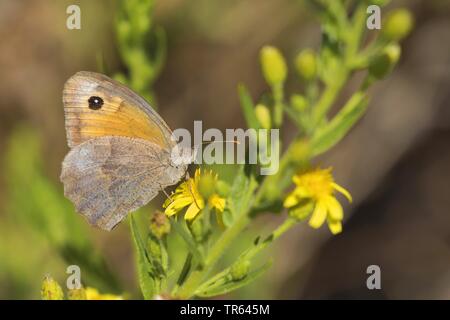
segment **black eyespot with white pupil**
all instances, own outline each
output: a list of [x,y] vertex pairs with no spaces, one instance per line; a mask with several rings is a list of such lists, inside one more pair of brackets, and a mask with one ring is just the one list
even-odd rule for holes
[[89,108],[93,110],[97,110],[101,108],[104,103],[103,99],[97,96],[92,96],[88,99],[89,107]]

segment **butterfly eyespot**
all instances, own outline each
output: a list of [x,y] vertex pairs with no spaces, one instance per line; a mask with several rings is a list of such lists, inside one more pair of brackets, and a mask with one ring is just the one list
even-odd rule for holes
[[103,99],[97,96],[92,96],[88,99],[89,107],[89,108],[93,110],[97,110],[101,108],[104,103]]

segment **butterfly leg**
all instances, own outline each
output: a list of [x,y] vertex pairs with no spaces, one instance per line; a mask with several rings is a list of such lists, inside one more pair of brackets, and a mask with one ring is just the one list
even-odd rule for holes
[[164,190],[166,189],[162,189],[162,190],[165,195],[170,201],[172,204],[173,200],[169,194]]

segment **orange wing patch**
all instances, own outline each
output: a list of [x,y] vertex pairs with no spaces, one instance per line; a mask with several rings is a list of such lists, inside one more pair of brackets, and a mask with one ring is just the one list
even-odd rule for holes
[[[152,119],[153,114],[146,112],[144,107],[138,105],[139,101],[124,94],[123,89],[114,90],[114,83],[110,82],[106,83],[102,80],[94,78],[80,79],[75,76],[67,81],[63,93],[63,100],[65,108],[65,115],[67,138],[69,146],[72,147],[93,138],[107,136],[119,136],[140,138],[154,143],[164,148],[169,147],[168,135],[171,133],[157,121],[160,119]],[[97,109],[90,109],[88,100],[92,97],[100,97],[102,100],[102,105]]]

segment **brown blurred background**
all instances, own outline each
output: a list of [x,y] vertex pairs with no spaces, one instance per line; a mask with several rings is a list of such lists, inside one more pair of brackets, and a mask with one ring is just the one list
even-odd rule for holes
[[[450,68],[450,2],[443,0],[392,1],[381,13],[398,6],[408,7],[415,14],[416,26],[412,33],[403,43],[401,61],[393,74],[372,89],[369,111],[355,129],[335,148],[320,159],[320,164],[333,166],[337,182],[351,191],[355,202],[346,209],[346,221],[342,235],[331,237],[326,227],[316,231],[304,225],[287,234],[273,249],[275,264],[263,281],[265,290],[254,290],[250,298],[384,298],[389,299],[412,298],[450,298]],[[259,70],[258,50],[267,43],[280,48],[290,62],[303,47],[318,47],[320,39],[319,24],[299,0],[236,0],[228,1],[196,0],[157,0],[155,21],[167,31],[168,41],[167,62],[155,88],[160,113],[172,128],[183,127],[192,128],[194,120],[202,120],[204,128],[215,127],[221,129],[245,126],[238,103],[236,87],[239,82],[247,83],[255,100],[267,89]],[[0,155],[4,149],[11,131],[20,123],[31,125],[42,138],[46,172],[59,187],[60,164],[68,149],[66,145],[61,93],[65,80],[78,70],[97,70],[98,54],[103,54],[107,68],[112,72],[123,71],[114,40],[114,1],[0,0]],[[91,231],[98,246],[124,280],[133,282],[132,256],[126,228],[119,228],[117,232],[108,235],[98,231]],[[82,30],[66,30],[66,7],[70,4],[81,5]],[[366,267],[372,264],[381,266],[382,290],[369,291],[366,287]],[[7,211],[4,180],[0,178],[0,219]],[[298,83],[291,73],[288,89],[296,90]],[[8,298],[8,293],[0,281],[0,298]],[[4,234],[0,234],[0,242],[9,241]],[[35,274],[38,285],[43,274]],[[282,135],[289,136],[289,129]]]

